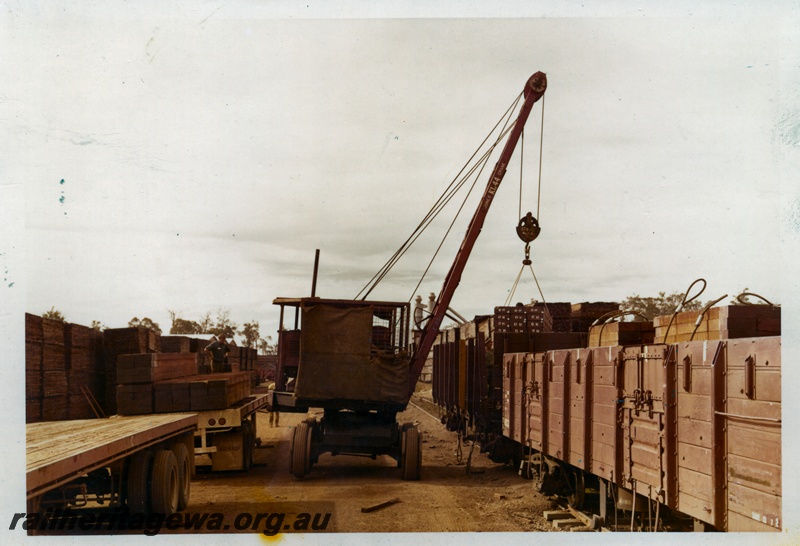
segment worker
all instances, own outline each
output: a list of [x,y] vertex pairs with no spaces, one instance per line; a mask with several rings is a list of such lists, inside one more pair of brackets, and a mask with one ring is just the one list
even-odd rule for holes
[[273,408],[270,412],[269,419],[270,427],[278,427],[279,425],[279,420],[280,416],[278,411],[274,409]]
[[230,348],[226,340],[226,334],[223,333],[219,335],[218,339],[209,344],[204,350],[207,354],[211,355],[211,373],[218,373],[223,372],[227,363],[227,355],[230,351]]

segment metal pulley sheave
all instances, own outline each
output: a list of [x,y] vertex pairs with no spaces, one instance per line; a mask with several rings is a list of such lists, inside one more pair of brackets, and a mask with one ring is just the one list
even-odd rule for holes
[[529,243],[537,238],[541,231],[538,221],[529,211],[525,216],[521,218],[516,229],[517,234],[522,241],[526,243],[525,252],[525,258],[523,261],[523,265],[532,265],[529,256]]

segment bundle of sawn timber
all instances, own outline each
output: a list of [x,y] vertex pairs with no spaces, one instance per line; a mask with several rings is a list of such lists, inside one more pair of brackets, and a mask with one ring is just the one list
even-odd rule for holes
[[116,397],[118,414],[125,415],[223,409],[250,395],[251,391],[251,371],[208,374],[198,374],[197,353],[152,353],[120,355],[117,360],[117,386]]

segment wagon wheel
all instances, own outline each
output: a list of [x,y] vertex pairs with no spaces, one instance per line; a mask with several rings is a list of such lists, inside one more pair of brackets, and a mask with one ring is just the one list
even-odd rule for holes
[[568,503],[570,507],[576,510],[580,510],[583,508],[585,499],[585,480],[583,471],[577,469],[568,473],[568,477],[569,485],[571,490],[567,498]]
[[177,512],[180,494],[178,468],[176,457],[171,450],[161,450],[156,453],[153,464],[152,485],[151,489],[152,509],[155,514],[170,515]]
[[297,478],[304,478],[310,467],[311,428],[308,422],[304,421],[296,426],[293,434],[291,454],[291,472]]
[[183,510],[188,505],[190,496],[191,484],[191,463],[188,450],[184,443],[179,442],[172,445],[171,449],[176,458],[179,483],[178,485],[179,493],[177,510]]
[[415,427],[408,427],[403,433],[403,445],[401,455],[402,480],[419,480],[421,472],[421,446],[418,429]]
[[147,450],[134,453],[131,457],[127,478],[127,503],[131,512],[136,513],[142,513],[146,514],[150,512],[150,484],[152,479],[153,461],[153,454]]

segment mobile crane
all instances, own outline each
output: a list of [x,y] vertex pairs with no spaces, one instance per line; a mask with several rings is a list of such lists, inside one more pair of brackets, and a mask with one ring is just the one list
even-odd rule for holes
[[[317,259],[311,298],[276,298],[273,303],[281,308],[276,385],[272,401],[273,411],[307,412],[309,408],[321,408],[325,411],[320,421],[310,417],[296,426],[293,433],[291,455],[291,472],[298,478],[304,477],[322,453],[367,455],[373,458],[385,453],[395,459],[404,480],[418,480],[421,472],[421,443],[418,429],[412,423],[398,424],[395,416],[406,408],[436,337],[483,224],[533,106],[544,95],[547,85],[546,74],[537,71],[527,81],[523,91],[524,100],[498,160],[431,313],[416,344],[410,341],[410,305],[406,302],[322,299],[315,296]],[[295,308],[294,329],[284,329],[285,308]]]

